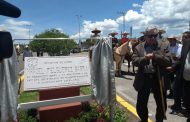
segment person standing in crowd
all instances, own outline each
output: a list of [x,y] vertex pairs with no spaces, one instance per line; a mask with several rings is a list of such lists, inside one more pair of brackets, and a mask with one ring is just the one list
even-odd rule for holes
[[144,37],[145,41],[136,46],[132,57],[133,63],[134,65],[138,67],[138,71],[135,77],[134,84],[133,83],[134,88],[138,91],[136,108],[139,116],[141,120],[141,122],[148,122],[148,110],[147,106],[149,97],[151,91],[153,92],[157,107],[156,110],[156,122],[163,122],[163,119],[166,118],[166,114],[165,116],[167,106],[166,103],[166,90],[164,86],[165,86],[164,74],[166,74],[166,67],[171,65],[171,58],[168,50],[161,50],[160,44],[158,40],[157,39],[158,33],[158,29],[153,27],[148,27],[144,33]]
[[130,33],[124,32],[123,31],[121,41],[121,45],[124,44],[124,43],[129,41],[129,38],[128,40],[127,35]]
[[16,47],[16,51],[17,57],[18,62],[19,62],[20,50],[20,48],[19,43]]
[[[170,44],[169,46],[169,50],[171,54],[172,58],[172,64],[176,63],[180,59],[181,55],[182,44],[178,43],[176,37],[172,36],[168,37],[167,40],[168,40]],[[171,85],[170,90],[170,91],[168,95],[166,96],[169,98],[173,98],[173,94],[174,90],[173,90],[175,82],[176,82],[176,77],[178,73],[178,71],[176,71],[170,70],[172,68],[170,67],[165,68],[169,70],[169,71],[170,87]]]
[[101,36],[98,34],[101,33],[101,30],[99,30],[96,28],[90,32],[94,33],[93,34],[91,37],[91,46],[89,50],[89,57],[91,62],[92,57],[92,53],[94,46],[95,42],[96,44],[96,39]]
[[[186,116],[188,117],[187,122],[190,122],[190,96],[189,98],[190,94],[190,31],[186,31],[188,32],[184,32],[182,36],[182,42],[183,44],[181,53],[181,57],[179,61],[175,63],[176,64],[172,66],[173,71],[174,70],[179,70],[179,75],[177,79],[177,81],[179,81],[181,82],[178,82],[180,86],[181,85],[183,84],[183,88],[184,92],[183,91],[184,101],[184,106],[186,109]],[[177,92],[182,92],[182,89],[178,89],[179,91]]]
[[158,35],[157,39],[158,37],[158,41],[164,41],[164,37],[163,34],[167,32],[166,31],[162,29],[159,29]]
[[33,55],[31,51],[30,51],[28,46],[26,46],[23,53],[23,62],[25,59],[25,57],[33,57]]
[[117,45],[118,41],[118,40],[115,36],[119,33],[115,32],[112,32],[108,34],[111,35],[112,41],[112,49],[115,49],[113,48]]

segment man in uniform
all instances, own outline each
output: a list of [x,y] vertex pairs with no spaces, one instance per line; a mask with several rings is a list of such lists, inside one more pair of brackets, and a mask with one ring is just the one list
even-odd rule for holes
[[157,107],[156,110],[156,122],[163,122],[163,120],[166,116],[165,117],[166,109],[166,90],[164,87],[164,75],[166,72],[166,67],[171,65],[171,60],[170,56],[169,51],[165,50],[161,50],[164,49],[160,47],[160,43],[157,39],[158,33],[158,28],[148,27],[144,33],[144,37],[145,41],[136,46],[132,57],[133,61],[133,64],[138,67],[138,71],[135,77],[134,86],[134,88],[138,91],[137,102],[136,106],[137,112],[141,120],[141,122],[148,122],[148,110],[147,106],[149,97],[151,91],[153,92]]
[[[184,93],[183,92],[184,100],[184,105],[186,109],[186,116],[188,117],[187,122],[190,122],[190,96],[189,98],[190,94],[190,74],[189,76],[190,72],[190,31],[186,31],[188,32],[184,32],[182,38],[182,42],[183,44],[181,53],[181,57],[179,61],[175,63],[176,64],[172,66],[173,71],[174,70],[179,70],[179,75],[177,79],[177,81],[180,81],[178,85],[183,85]],[[181,92],[183,91],[178,89],[179,91],[177,92]],[[175,105],[174,107],[176,107]]]

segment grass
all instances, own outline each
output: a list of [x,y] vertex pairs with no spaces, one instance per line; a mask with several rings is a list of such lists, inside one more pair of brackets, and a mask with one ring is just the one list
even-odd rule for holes
[[[18,111],[19,115],[19,121],[22,122],[36,122],[38,121],[36,117],[37,112],[36,109],[30,109],[28,110],[20,110]],[[21,93],[21,94],[18,99],[18,103],[24,103],[29,102],[38,101],[39,95],[39,93],[37,92],[25,92]]]
[[39,96],[38,92],[24,92],[19,96],[18,101],[18,103],[22,103],[29,102],[38,101]]
[[[31,109],[27,110],[19,110],[19,116],[20,122],[36,122],[40,121],[36,118],[37,112],[37,110],[35,109]],[[79,118],[70,118],[72,119],[67,121],[69,122],[82,122],[84,120],[91,119],[95,117],[95,118],[97,117],[96,108],[95,109],[96,104],[92,104],[91,107],[92,107],[91,110],[93,111],[86,112],[82,112],[79,116],[81,117]],[[37,92],[24,92],[19,96],[18,101],[18,103],[24,103],[29,102],[38,101],[39,95],[39,93]],[[115,105],[115,109],[114,120],[120,122],[128,122],[128,118],[129,119],[126,111],[122,108],[118,106],[116,107]],[[89,86],[84,86],[80,88],[80,92],[85,95],[87,95],[91,94],[92,90],[93,89]],[[106,109],[106,116],[109,117],[108,112]]]
[[91,94],[91,92],[92,90],[90,86],[82,86],[84,87],[80,87],[80,92],[85,95],[87,95]]
[[[38,101],[39,95],[39,93],[37,92],[24,92],[19,96],[18,101],[18,103],[24,103],[29,102]],[[80,92],[83,94],[87,95],[91,94],[91,87],[89,86],[84,86],[80,88]]]

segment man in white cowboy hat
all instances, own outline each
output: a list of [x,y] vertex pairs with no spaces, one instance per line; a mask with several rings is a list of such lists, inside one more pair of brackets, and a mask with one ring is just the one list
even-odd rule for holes
[[166,39],[169,41],[170,45],[169,49],[170,47],[170,52],[172,56],[172,62],[173,60],[172,64],[173,63],[177,60],[179,60],[181,56],[182,44],[178,43],[178,41],[175,36],[170,36]]
[[[175,36],[169,36],[170,37],[167,37],[168,42],[169,40],[169,50],[171,54],[172,60],[172,65],[179,61],[179,60],[181,56],[182,44],[177,43],[177,40]],[[177,76],[178,72],[179,71],[173,71],[169,70],[171,69],[171,66],[170,66],[166,68],[169,72],[170,87],[169,91],[170,91],[168,95],[166,96],[169,98],[173,98],[173,92],[175,92],[173,89],[173,87],[176,81],[176,77],[174,76]]]
[[[183,101],[184,99],[183,105],[184,105],[186,109],[185,113],[188,119],[187,118],[187,122],[190,122],[190,90],[190,58],[190,31],[187,31],[183,33],[182,38],[183,47],[182,45],[181,57],[180,60],[173,65],[171,69],[177,71],[175,70],[179,70],[179,73],[176,82],[176,86],[174,83],[174,92],[176,88],[177,89],[176,92],[177,96],[182,96],[183,94]],[[175,98],[175,92],[174,95],[174,106],[173,104],[172,109],[175,109],[181,107],[181,100],[182,99],[178,98],[179,101],[177,102]],[[180,104],[176,104],[176,102],[178,103]]]
[[144,33],[144,37],[145,41],[137,45],[134,50],[132,58],[133,60],[133,64],[138,67],[138,71],[135,77],[134,84],[133,83],[134,88],[138,91],[136,108],[139,116],[141,120],[141,122],[148,122],[148,108],[147,106],[150,93],[152,90],[157,105],[156,112],[156,122],[163,122],[163,120],[166,116],[166,107],[167,109],[166,100],[166,94],[165,83],[166,75],[165,77],[166,72],[165,69],[166,67],[171,65],[171,58],[169,53],[168,52],[170,51],[162,50],[162,49],[159,44],[157,39],[158,33],[158,29],[153,27],[150,27],[146,29]]

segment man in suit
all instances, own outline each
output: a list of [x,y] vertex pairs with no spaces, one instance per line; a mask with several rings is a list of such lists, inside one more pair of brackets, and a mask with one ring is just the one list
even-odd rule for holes
[[179,76],[177,80],[181,81],[181,83],[182,83],[184,87],[183,86],[184,91],[183,96],[184,94],[184,107],[185,105],[187,112],[186,110],[186,114],[188,118],[187,122],[190,122],[190,96],[189,98],[190,94],[190,31],[186,31],[188,32],[184,32],[182,37],[182,41],[183,45],[182,48],[181,57],[179,62],[175,63],[176,64],[172,66],[172,69],[176,70],[180,70]]
[[169,52],[165,49],[159,46],[163,46],[159,44],[161,42],[157,40],[158,32],[159,32],[157,28],[147,28],[144,34],[145,41],[136,46],[132,57],[133,61],[133,64],[138,67],[138,71],[135,77],[134,86],[134,88],[138,91],[137,102],[136,106],[137,112],[141,120],[141,122],[148,122],[148,110],[147,106],[150,93],[152,90],[157,105],[156,112],[156,122],[163,122],[163,120],[166,116],[165,117],[166,105],[166,94],[165,81],[166,67],[171,65],[171,60]]

